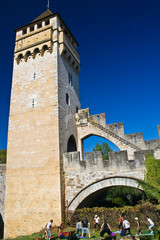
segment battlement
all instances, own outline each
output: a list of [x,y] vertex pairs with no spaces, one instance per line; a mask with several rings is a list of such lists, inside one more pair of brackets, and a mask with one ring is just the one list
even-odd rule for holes
[[[73,169],[90,170],[96,169],[96,171],[98,171],[106,169],[107,171],[110,169],[114,169],[114,171],[119,171],[123,172],[123,169],[129,169],[127,170],[135,169],[144,168],[144,164],[145,156],[146,151],[136,151],[134,154],[134,159],[129,161],[127,151],[117,151],[109,152],[109,159],[107,160],[103,160],[102,153],[103,152],[97,151],[95,152],[91,152],[85,153],[85,160],[81,160],[80,157],[80,153],[78,152],[74,152],[64,153],[64,168],[68,168],[68,167]],[[153,154],[153,151],[150,152]]]
[[[124,142],[128,145],[129,145],[136,150],[140,150],[144,151],[147,150],[151,150],[157,149],[160,143],[160,139],[157,139],[144,141],[143,134],[144,133],[138,132],[140,133],[125,134],[123,122],[110,124],[106,124],[106,118],[105,113],[98,114],[94,115],[90,115],[90,111],[88,107],[87,109],[83,109],[79,110],[75,117],[77,126],[82,126],[90,124],[92,124],[103,131],[107,132],[110,135],[116,139],[118,139],[122,142]],[[159,137],[160,135],[160,125],[157,126]],[[158,155],[154,156],[160,158],[160,155],[157,150],[156,150]]]

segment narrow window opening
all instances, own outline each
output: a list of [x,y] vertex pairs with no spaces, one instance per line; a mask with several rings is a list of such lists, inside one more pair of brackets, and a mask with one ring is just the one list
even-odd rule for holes
[[76,113],[78,113],[78,107],[76,107]]
[[32,100],[32,108],[34,108],[35,104],[35,100],[33,98]]
[[119,161],[119,154],[117,154],[117,158]]
[[23,34],[26,34],[27,33],[27,29],[23,29]]
[[150,142],[148,142],[148,149],[150,149]]
[[115,130],[117,133],[117,125],[115,125]]
[[66,95],[66,101],[67,105],[70,105],[70,98],[67,92]]
[[135,143],[137,141],[136,136],[135,134],[134,137]]
[[30,32],[33,31],[34,31],[34,26],[31,26],[30,28]]
[[42,27],[42,23],[38,23],[37,26],[37,28],[41,28]]
[[34,80],[36,79],[36,75],[35,71],[33,76]]
[[68,81],[71,86],[72,86],[72,76],[69,72],[68,77]]
[[49,25],[49,19],[45,21],[45,24],[46,26]]

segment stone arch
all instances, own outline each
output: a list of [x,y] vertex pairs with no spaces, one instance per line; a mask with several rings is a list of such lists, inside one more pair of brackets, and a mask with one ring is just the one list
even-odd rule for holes
[[1,213],[0,214],[0,239],[3,239],[4,231],[4,223]]
[[35,59],[36,56],[40,56],[40,52],[39,48],[35,48],[33,52],[33,56]]
[[25,55],[25,61],[27,62],[28,59],[31,59],[32,55],[30,51],[27,51]]
[[23,61],[24,56],[21,54],[19,54],[16,59],[18,65],[21,61]]
[[71,135],[68,140],[67,147],[67,152],[72,152],[77,151],[77,146],[75,138],[73,135]]
[[138,179],[123,177],[114,177],[110,178],[102,179],[98,181],[91,184],[85,188],[80,191],[69,204],[69,210],[70,210],[74,211],[80,204],[80,203],[90,195],[102,189],[115,186],[124,186],[133,187],[138,189],[143,190],[139,184],[137,180]]
[[140,150],[138,147],[132,144],[123,137],[113,133],[107,129],[106,129],[102,126],[99,127],[93,124],[91,124],[89,123],[88,125],[82,128],[83,127],[79,127],[78,130],[78,137],[79,135],[78,142],[78,150],[80,151],[82,159],[84,155],[83,146],[83,140],[87,138],[88,137],[93,135],[102,137],[108,140],[114,144],[122,151],[127,151],[128,155],[128,157],[130,160],[134,159],[134,153],[136,150]]
[[50,48],[46,45],[45,44],[42,48],[42,55],[46,55],[45,54],[50,52],[49,49]]

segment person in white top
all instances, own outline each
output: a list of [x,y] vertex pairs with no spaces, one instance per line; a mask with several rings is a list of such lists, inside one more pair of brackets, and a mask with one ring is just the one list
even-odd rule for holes
[[153,232],[152,228],[154,227],[154,223],[153,222],[149,217],[148,215],[147,218],[149,225],[149,229],[152,234]]
[[125,235],[128,230],[128,234],[131,235],[130,230],[130,225],[129,221],[125,219],[123,222],[123,226],[125,233],[124,233]]
[[96,215],[95,214],[94,221],[94,228],[96,231],[96,227],[97,225],[100,231],[100,223],[99,225],[100,218]]
[[49,220],[51,221],[47,224],[46,228],[47,234],[47,239],[51,240],[49,239],[51,239],[51,230],[50,230],[52,226],[53,220]]

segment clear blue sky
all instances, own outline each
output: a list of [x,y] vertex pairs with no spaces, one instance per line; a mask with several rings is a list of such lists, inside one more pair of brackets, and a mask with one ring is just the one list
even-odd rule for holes
[[[78,42],[81,59],[80,88],[81,102],[82,108],[90,107],[90,114],[106,113],[107,123],[123,122],[126,134],[137,132],[143,132],[145,140],[158,138],[158,134],[156,125],[160,124],[160,21],[160,0],[54,0],[50,0],[50,10],[53,12],[58,12]],[[10,0],[6,1],[2,1],[0,10],[1,28],[0,47],[1,45],[0,70],[0,149],[5,149],[7,145],[7,135],[10,95],[12,73],[13,55],[15,36],[14,29],[20,27],[29,23],[46,10],[47,0]]]

